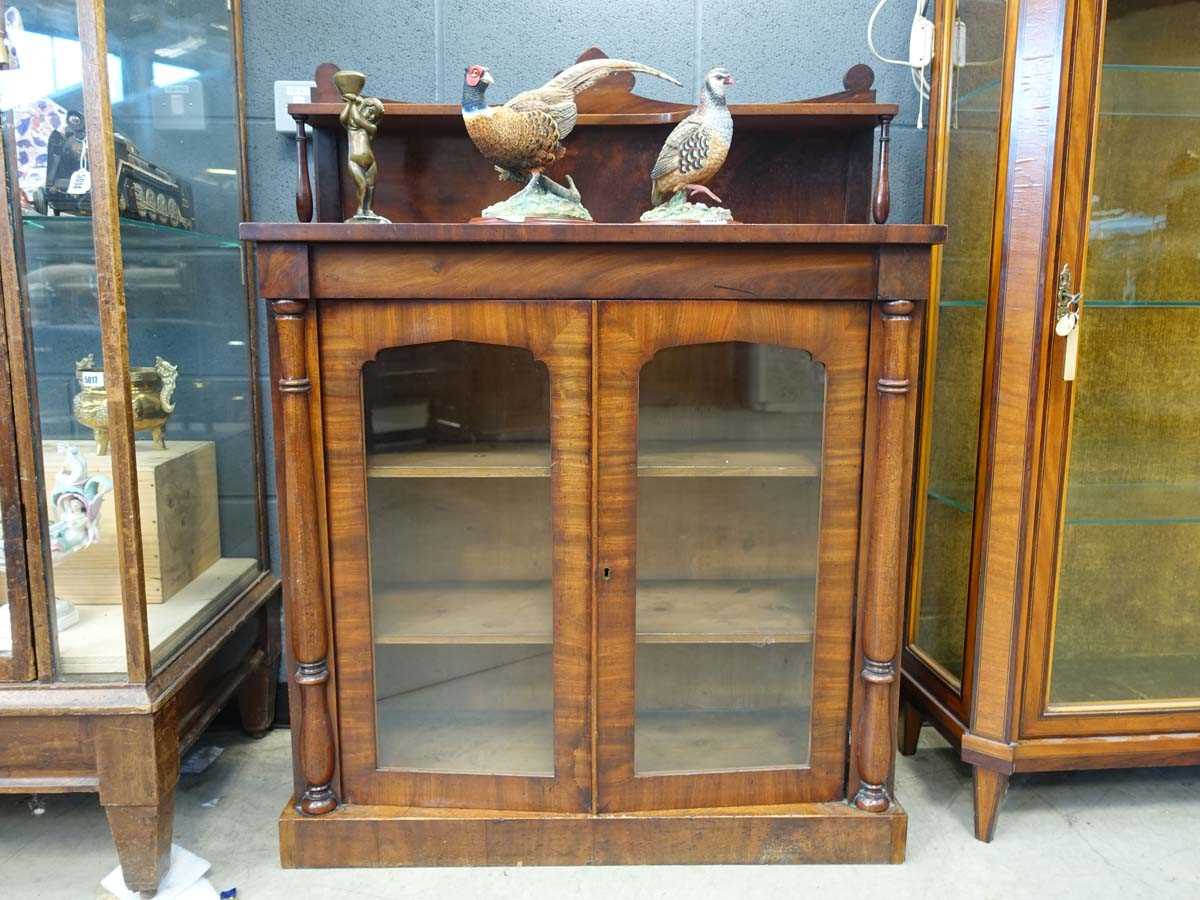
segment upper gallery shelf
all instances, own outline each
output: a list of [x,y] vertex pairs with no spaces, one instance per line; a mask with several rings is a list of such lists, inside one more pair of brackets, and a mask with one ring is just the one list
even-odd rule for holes
[[[761,104],[730,103],[729,108],[735,119],[772,119],[791,127],[843,127],[897,116],[897,105],[875,102],[874,75],[869,66],[857,65],[848,70],[843,79],[844,90],[833,94],[801,100]],[[692,112],[694,106],[686,88],[679,88],[680,102],[659,101],[633,94],[637,77],[629,73],[618,73],[605,78],[578,96],[576,126],[613,125],[665,125],[677,123]],[[330,62],[317,67],[311,102],[289,104],[288,113],[316,127],[338,126],[344,102],[333,86],[332,76],[340,68]],[[379,131],[386,132],[390,126],[436,127],[440,120],[460,127],[462,111],[459,103],[413,103],[384,99]],[[593,47],[583,53],[577,61],[606,56],[599,48]],[[513,83],[512,92],[532,87]]]
[[[889,134],[898,106],[876,102],[873,71],[866,64],[850,67],[838,92],[794,102],[729,105],[737,135],[711,186],[730,201],[718,229],[668,225],[627,228],[649,210],[650,176],[669,130],[693,111],[697,100],[690,88],[679,87],[677,102],[665,102],[634,94],[635,76],[619,67],[596,66],[609,73],[575,95],[576,125],[565,144],[570,152],[550,165],[544,175],[562,184],[570,174],[581,196],[560,203],[544,202],[536,185],[513,206],[514,186],[495,179],[495,156],[480,152],[456,103],[423,104],[384,99],[369,104],[374,131],[368,137],[347,118],[355,140],[366,142],[378,166],[369,199],[366,178],[356,183],[347,163],[348,134],[341,121],[347,109],[358,109],[375,85],[368,76],[327,63],[317,67],[310,102],[288,107],[298,126],[296,216],[301,223],[320,222],[314,230],[269,224],[243,226],[243,239],[295,242],[423,241],[716,243],[720,242],[891,243],[937,243],[941,230],[832,232],[775,230],[796,223],[886,223],[890,209]],[[486,101],[475,90],[467,101],[495,105],[552,74],[510,71]],[[360,188],[372,213],[399,225],[372,223],[345,231],[340,224],[359,214]],[[582,224],[515,226],[508,221],[574,219]],[[503,226],[423,225],[427,223],[464,223],[479,219],[504,220]],[[575,62],[600,61],[606,55],[593,46]],[[309,178],[309,130],[317,174]],[[659,221],[672,218],[660,210]]]
[[[899,108],[894,104],[849,102],[795,101],[769,104],[728,104],[735,121],[751,118],[780,119],[795,127],[818,126],[826,127],[854,124],[864,120],[897,116]],[[677,123],[693,111],[693,105],[664,103],[655,111],[593,113],[579,112],[575,126],[614,125],[660,125]],[[455,124],[461,121],[462,110],[458,104],[431,104],[384,101],[380,130],[385,131],[399,119],[416,120],[411,123],[417,127],[443,120]],[[294,117],[304,117],[309,125],[336,126],[344,103],[339,100],[290,104],[287,111]]]
[[[788,442],[714,441],[708,442],[678,441],[650,441],[642,444],[638,456],[638,474],[647,477],[817,477],[820,469],[820,448],[815,444],[799,444]],[[428,478],[547,477],[550,473],[549,448],[545,443],[510,443],[490,444],[445,444],[411,450],[373,453],[368,457],[367,476],[374,478]]]

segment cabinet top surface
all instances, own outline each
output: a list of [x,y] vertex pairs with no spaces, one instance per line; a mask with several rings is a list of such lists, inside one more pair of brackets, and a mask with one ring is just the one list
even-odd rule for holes
[[714,244],[751,243],[828,245],[833,244],[866,245],[929,245],[943,243],[946,233],[945,225],[873,224],[739,224],[717,225],[660,225],[631,223],[535,224],[443,223],[404,223],[380,224],[247,222],[240,225],[240,239],[262,242],[319,243],[545,243]]

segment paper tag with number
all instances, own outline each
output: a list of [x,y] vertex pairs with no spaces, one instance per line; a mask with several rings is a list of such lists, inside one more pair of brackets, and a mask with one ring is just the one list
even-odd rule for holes
[[67,188],[67,193],[71,195],[78,195],[90,193],[91,182],[90,177],[90,171],[85,168],[80,168],[71,175]]

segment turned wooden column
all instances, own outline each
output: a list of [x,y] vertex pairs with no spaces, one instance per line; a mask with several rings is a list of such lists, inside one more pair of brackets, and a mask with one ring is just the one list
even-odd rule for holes
[[882,341],[881,364],[876,386],[876,446],[882,449],[875,461],[874,480],[870,486],[871,516],[864,601],[862,682],[863,696],[855,748],[860,784],[853,801],[860,810],[885,812],[891,803],[887,789],[895,748],[892,694],[898,675],[897,654],[903,572],[899,526],[903,515],[906,479],[905,458],[910,382],[908,377],[909,339],[914,303],[907,300],[891,300],[880,304]]
[[310,422],[311,383],[307,375],[305,330],[307,299],[278,299],[270,302],[276,325],[279,354],[279,378],[277,386],[282,409],[285,461],[287,560],[288,595],[287,627],[301,703],[299,722],[301,767],[306,786],[299,800],[299,810],[310,815],[322,815],[338,806],[331,785],[334,769],[334,746],[326,689],[329,677],[325,606],[321,568]]

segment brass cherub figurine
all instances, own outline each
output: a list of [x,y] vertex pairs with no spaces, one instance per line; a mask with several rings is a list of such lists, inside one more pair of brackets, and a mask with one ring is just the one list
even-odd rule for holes
[[375,135],[384,110],[382,101],[374,97],[365,97],[361,95],[366,79],[364,73],[344,70],[335,73],[333,80],[346,103],[341,112],[339,118],[348,135],[348,167],[357,187],[358,201],[357,211],[346,222],[390,223],[387,219],[375,213],[372,208],[377,172],[377,164],[371,143]]

